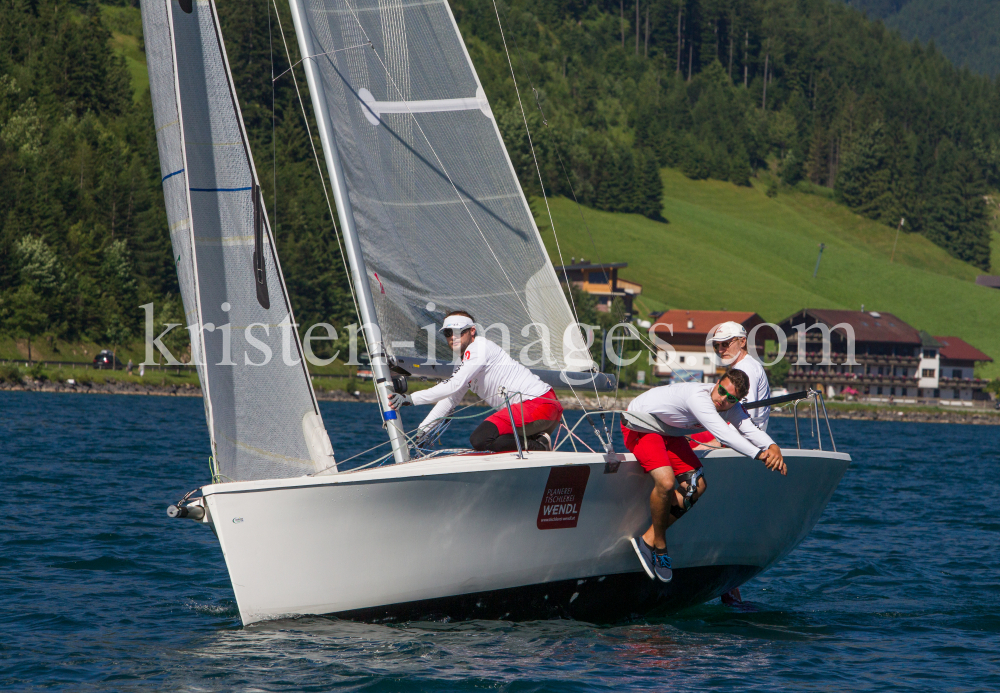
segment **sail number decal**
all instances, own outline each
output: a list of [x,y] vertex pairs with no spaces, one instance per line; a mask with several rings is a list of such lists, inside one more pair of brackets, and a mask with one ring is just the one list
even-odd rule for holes
[[590,471],[589,465],[559,466],[551,469],[546,483],[537,519],[537,527],[541,530],[565,528],[575,528],[577,524]]

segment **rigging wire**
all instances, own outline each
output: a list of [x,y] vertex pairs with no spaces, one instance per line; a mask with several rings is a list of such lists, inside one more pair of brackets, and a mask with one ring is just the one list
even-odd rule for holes
[[[292,77],[308,138],[321,181],[326,203],[334,229],[339,251],[344,265],[349,270],[345,273],[357,319],[361,322],[362,320],[351,275],[349,269],[349,264],[343,246],[339,227],[337,223],[337,218],[333,208],[316,148],[304,103],[294,70],[292,70]],[[283,29],[276,1],[272,0],[280,33],[288,62],[291,63],[290,53]],[[371,357],[366,338],[366,349]],[[296,65],[302,62],[301,59]]]
[[[570,285],[556,230],[537,157],[517,83],[516,77],[510,56],[497,5],[496,0],[492,0],[496,14],[499,28],[519,105],[535,167],[539,180],[543,199],[554,238],[556,242],[557,250],[563,270],[563,275],[568,287],[572,285]],[[569,293],[574,315],[579,326],[579,314],[571,290]],[[596,393],[596,381],[594,384]]]
[[[345,269],[345,274],[355,313],[359,323],[363,323],[351,274],[349,265],[343,245],[335,211],[331,202],[325,178],[315,145],[301,93],[293,68],[289,68],[291,73],[311,149],[321,182],[321,186],[334,230],[339,252]],[[275,11],[277,21],[288,63],[292,63],[290,53],[280,17],[280,13],[275,0],[271,0]],[[371,347],[363,330],[361,330],[369,360],[372,361]],[[297,65],[303,62],[304,58],[293,65]],[[273,55],[272,57],[272,76],[273,74]]]
[[[467,202],[459,192],[455,183],[443,162],[418,121],[410,109],[408,104],[400,89],[372,42],[351,3],[345,0],[345,3],[352,14],[373,53],[379,62],[389,81],[399,96],[400,100],[407,105],[407,112],[421,134],[448,180],[460,202],[479,233],[498,266],[511,287],[513,294],[517,299],[529,320],[531,320],[531,315],[507,272],[500,261],[481,228],[468,206]],[[405,437],[405,433],[395,420],[390,424],[394,425]],[[319,164],[315,149],[310,136],[310,142],[317,161],[317,167]],[[302,101],[296,79],[296,90],[299,95],[300,105],[302,105]],[[371,351],[366,338],[366,347],[369,353],[369,358],[371,358]],[[355,298],[355,306],[356,312],[360,313]],[[384,421],[383,426],[390,425],[389,421]],[[334,50],[326,53],[327,54],[338,52],[338,50]],[[283,28],[282,33],[283,42],[285,41]],[[287,46],[287,42],[285,42],[286,54],[288,51]],[[329,198],[327,194],[327,202],[329,206]],[[303,110],[303,115],[305,115],[304,106],[302,106]],[[340,242],[339,233],[338,235],[338,245]],[[352,290],[352,298],[354,298],[353,288]],[[298,62],[301,62],[307,58],[304,58]],[[343,255],[343,249],[341,248],[342,257]],[[277,7],[275,4],[275,9],[277,13]],[[280,16],[279,18],[279,29],[280,27]],[[294,70],[292,73],[294,80]],[[326,193],[324,185],[324,195]],[[291,60],[289,56],[289,64]]]
[[339,49],[329,51],[305,57],[296,62],[281,73],[275,77],[273,74],[273,67],[272,70],[272,83],[294,69],[294,67],[298,65],[307,59],[315,58],[357,48],[366,47],[373,47],[370,41],[364,43]]
[[265,0],[265,4],[268,12],[268,28],[269,52],[271,75],[272,117],[271,121],[272,129],[272,203],[275,225],[278,220],[277,195],[276,170],[276,148],[275,125],[275,102],[274,69],[273,42],[271,22],[270,7]]
[[[552,147],[559,161],[561,168],[569,186],[586,231],[596,256],[600,255],[598,250],[592,233],[583,213],[583,206],[579,201],[577,195],[567,168],[561,155],[558,147]],[[511,38],[522,70],[532,90],[536,106],[541,116],[543,125],[549,127],[548,120],[546,117],[538,96],[538,89],[534,86],[530,73],[525,65],[516,37],[512,33]],[[642,335],[637,330],[630,333],[639,340],[641,344],[655,356],[656,352],[655,345],[644,343]],[[558,239],[553,226],[553,232],[558,244]],[[494,1],[494,7],[496,12],[497,8],[495,0]],[[507,53],[508,62],[510,62],[509,52]],[[505,11],[505,17],[510,18]],[[517,89],[516,80],[515,82],[515,89]],[[526,130],[528,124],[525,122]],[[562,257],[560,253],[560,259],[562,262]],[[530,140],[530,131],[529,134],[529,142]]]
[[[543,200],[545,204],[548,217],[551,226],[564,276],[577,325],[581,324],[579,314],[572,291],[572,285],[569,280],[564,259],[561,251],[561,247],[546,193],[543,178],[537,156],[517,82],[516,77],[501,20],[497,3],[493,0],[493,4],[501,37],[511,74],[530,148],[541,188]],[[609,453],[612,448],[612,434],[608,427],[606,419],[601,413],[602,422],[608,439],[606,445],[589,415],[583,402],[571,384],[571,390],[583,409],[585,416],[594,429],[595,433]],[[536,105],[542,115],[543,123],[548,126],[538,99],[537,91],[531,81],[530,75],[525,68],[515,38],[512,36],[521,66],[527,77],[536,101]],[[593,386],[599,410],[601,408],[601,400],[595,377],[590,380]],[[620,384],[616,378],[616,401],[617,399],[617,391]],[[602,339],[602,348],[606,347]],[[589,235],[589,229],[584,222]],[[573,199],[576,199],[575,190]],[[565,166],[563,168],[565,174]]]
[[[345,0],[345,3],[365,37],[367,44],[339,49],[304,58],[293,64],[293,66],[284,72],[291,70],[298,98],[305,122],[315,160],[322,179],[323,178],[318,156],[312,137],[300,90],[292,68],[302,62],[306,59],[314,57],[318,57],[366,45],[370,46],[376,58],[384,71],[389,82],[399,96],[400,100],[407,105],[407,110],[408,114],[420,132],[452,187],[459,201],[462,203],[463,207],[479,233],[497,265],[510,285],[513,293],[524,310],[528,318],[531,319],[530,313],[527,309],[511,279],[486,237],[481,227],[469,208],[465,199],[459,192],[455,183],[443,161],[423,129],[420,123],[410,109],[402,92],[385,63],[374,46],[358,16],[356,10],[350,2]],[[569,286],[568,274],[566,274],[565,265],[557,235],[555,232],[555,226],[548,200],[545,194],[544,182],[542,178],[536,152],[532,141],[519,91],[517,93],[520,108],[527,132],[537,173],[538,173],[548,217],[553,230],[557,245],[557,249],[563,268],[564,277]],[[324,193],[334,226],[341,255],[346,265],[347,263],[340,236],[339,229],[336,222],[329,196],[324,182]],[[288,62],[292,63],[286,40],[280,18],[280,14],[275,4],[275,9],[278,23]],[[354,288],[348,272],[348,283],[351,290],[352,300],[354,304],[356,314],[360,317],[360,313]],[[587,409],[583,401],[571,384],[567,383],[586,415]],[[512,62],[506,44],[506,39],[504,38],[504,45],[515,86],[517,88]],[[570,298],[572,305],[574,314],[579,324],[579,314],[571,291]],[[494,7],[500,27],[501,35],[503,38],[503,31],[498,9],[494,0]],[[596,380],[592,378],[591,381],[594,387],[598,403],[600,407],[600,395],[596,385]],[[366,347],[371,358],[370,346],[367,343],[366,338]],[[562,164],[564,173],[566,173],[565,166],[566,165]],[[593,244],[593,239],[591,234],[591,240]],[[574,199],[576,197],[574,189]],[[286,73],[283,72],[279,77]],[[618,385],[616,382],[616,391]],[[596,425],[594,428],[596,433]]]
[[[521,305],[530,322],[531,315],[506,270],[503,266],[489,242],[475,217],[469,208],[465,199],[458,190],[457,186],[427,135],[411,110],[406,99],[389,70],[376,49],[372,46],[372,51],[382,67],[388,80],[398,95],[400,100],[406,105],[408,115],[417,127],[452,187],[457,197],[482,238],[493,258],[511,287],[513,294]],[[371,41],[352,4],[349,0],[345,0],[345,4],[350,11],[367,41],[371,44]]]

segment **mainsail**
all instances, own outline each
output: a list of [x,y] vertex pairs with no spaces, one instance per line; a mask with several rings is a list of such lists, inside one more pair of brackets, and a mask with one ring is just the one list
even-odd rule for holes
[[512,355],[533,367],[554,370],[587,370],[593,364],[550,261],[504,146],[491,109],[446,0],[291,0],[301,54],[318,68],[319,80],[309,82],[320,125],[334,133],[385,348],[393,355],[418,359],[426,356],[433,329],[448,310],[467,309],[484,326],[504,324],[486,332],[489,337],[508,346]]
[[192,353],[202,383],[217,472],[225,480],[249,480],[298,476],[333,469],[333,451],[318,410],[275,249],[219,29],[214,3],[209,0],[142,0],[143,28],[167,215],[187,321],[190,325]]

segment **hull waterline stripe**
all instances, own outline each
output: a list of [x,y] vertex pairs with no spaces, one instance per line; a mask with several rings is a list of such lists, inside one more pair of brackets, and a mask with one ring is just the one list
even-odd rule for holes
[[168,179],[181,173],[186,169],[182,168],[165,176],[161,179],[161,183]]
[[664,615],[714,599],[762,572],[760,565],[722,564],[675,569],[672,583],[651,582],[643,571],[598,575],[406,602],[331,612],[340,619],[373,623],[416,621],[431,615],[445,615],[455,621],[479,619],[520,621],[556,618],[569,618],[600,624],[613,624],[637,615]]

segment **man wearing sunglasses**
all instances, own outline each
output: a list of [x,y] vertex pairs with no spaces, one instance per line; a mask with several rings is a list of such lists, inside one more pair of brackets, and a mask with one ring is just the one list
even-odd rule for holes
[[[561,421],[563,410],[552,388],[511,357],[498,345],[484,337],[477,337],[474,318],[467,311],[455,311],[446,316],[441,330],[453,351],[462,353],[462,360],[450,379],[431,388],[408,395],[396,393],[390,395],[389,404],[394,409],[410,404],[417,405],[437,403],[420,425],[419,431],[429,431],[439,422],[447,417],[469,389],[497,410],[477,427],[470,437],[471,446],[478,451],[504,452],[518,449],[515,435],[521,438],[524,449],[538,451],[551,449],[551,434]],[[501,388],[507,392],[511,406],[509,412]]]
[[[679,383],[653,388],[633,400],[626,410],[637,417],[623,417],[622,428],[626,448],[635,455],[642,468],[653,477],[654,487],[650,497],[652,524],[643,535],[632,539],[633,547],[650,579],[668,582],[673,578],[665,535],[666,530],[696,503],[707,488],[700,461],[685,437],[653,432],[661,424],[673,429],[701,429],[709,432],[729,447],[746,456],[760,460],[771,470],[787,474],[781,450],[768,435],[756,427],[739,401],[747,395],[750,381],[744,372],[731,368],[717,384]],[[643,419],[652,423],[647,427],[636,423]]]

